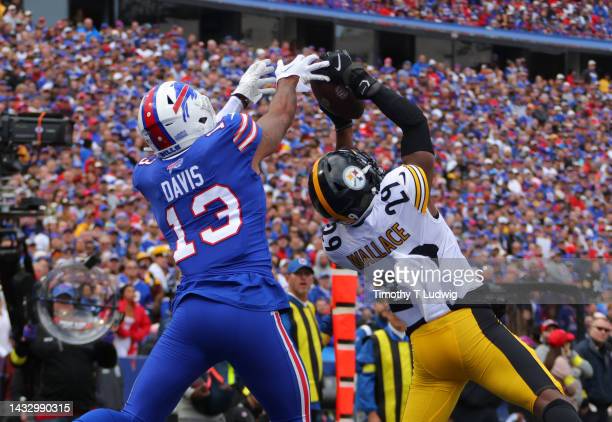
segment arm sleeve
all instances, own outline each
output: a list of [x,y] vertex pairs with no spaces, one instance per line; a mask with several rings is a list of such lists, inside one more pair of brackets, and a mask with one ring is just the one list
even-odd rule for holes
[[218,123],[226,116],[233,113],[237,114],[242,112],[244,108],[242,102],[236,96],[232,95],[222,109],[217,114],[215,118],[215,122]]
[[375,364],[373,341],[370,339],[366,339],[357,356],[357,372],[358,374],[356,388],[356,396],[355,405],[357,410],[363,411],[367,414],[378,410],[375,398],[376,369]]
[[383,85],[380,90],[372,97],[373,102],[378,106],[380,110],[402,130],[403,135],[401,143],[401,156],[420,151],[425,151],[433,154],[433,148],[427,120],[420,108],[396,92]]

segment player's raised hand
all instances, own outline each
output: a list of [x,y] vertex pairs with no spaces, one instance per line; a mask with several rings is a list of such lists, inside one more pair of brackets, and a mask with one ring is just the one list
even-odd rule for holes
[[308,85],[313,80],[328,81],[331,79],[326,75],[312,73],[318,70],[329,66],[329,61],[319,61],[319,57],[315,54],[304,56],[300,54],[291,62],[285,65],[282,60],[278,61],[275,73],[277,82],[282,79],[292,76],[299,76],[301,84]]
[[344,50],[338,50],[327,52],[320,57],[321,60],[327,61],[331,64],[329,66],[316,72],[319,74],[326,75],[330,78],[331,82],[340,84],[343,83],[343,75],[352,63],[352,59],[348,51],[343,49]]
[[274,94],[276,89],[272,88],[264,88],[264,86],[275,82],[275,78],[265,76],[273,73],[274,69],[269,59],[256,61],[249,67],[240,80],[237,88],[231,93],[242,95],[254,104],[260,100],[263,95]]

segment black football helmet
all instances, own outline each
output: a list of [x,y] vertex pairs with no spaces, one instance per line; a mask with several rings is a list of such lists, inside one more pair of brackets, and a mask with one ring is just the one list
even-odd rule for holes
[[372,157],[356,149],[350,150],[339,150],[326,154],[314,163],[309,179],[309,192],[312,204],[319,213],[328,218],[344,224],[354,224],[360,221],[368,214],[374,197],[378,192],[384,174]]

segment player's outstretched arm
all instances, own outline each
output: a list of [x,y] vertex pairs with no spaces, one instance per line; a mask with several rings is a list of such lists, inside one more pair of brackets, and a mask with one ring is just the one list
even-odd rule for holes
[[[336,137],[336,149],[353,149],[353,123],[352,119],[347,118],[336,115],[319,102],[319,107],[330,119],[335,127]],[[331,64],[326,68],[322,69],[318,73],[328,76],[332,82],[342,82],[342,75],[351,64],[352,59],[349,53],[345,50],[336,50],[325,53],[321,58]]]
[[254,155],[252,166],[258,172],[260,162],[269,155],[276,152],[283,137],[290,126],[295,114],[297,101],[296,91],[296,87],[299,80],[299,76],[291,76],[278,81],[277,90],[271,102],[267,113],[256,122],[262,129],[262,140]]
[[232,93],[229,100],[216,116],[216,122],[218,122],[227,115],[234,113],[240,113],[251,104],[255,104],[265,95],[274,94],[275,88],[265,88],[266,85],[271,84],[275,82],[275,77],[266,77],[273,72],[274,68],[271,64],[269,59],[259,61],[256,61],[249,67],[241,78],[237,87]]
[[352,126],[336,131],[336,150],[343,149],[353,149],[353,130]]
[[299,55],[290,63],[286,65],[279,59],[275,73],[277,82],[276,93],[271,102],[267,113],[256,122],[262,128],[262,140],[255,153],[252,164],[253,169],[258,173],[260,163],[264,158],[278,150],[280,143],[294,118],[297,104],[296,88],[299,81],[307,85],[312,80],[329,80],[328,76],[311,73],[330,64],[326,61],[315,62],[319,57],[314,54],[306,57]]
[[402,129],[403,136],[401,143],[401,149],[402,159],[405,164],[413,164],[422,168],[425,172],[430,185],[434,168],[434,153],[427,120],[425,116],[418,106],[396,92],[387,87],[366,72],[362,65],[352,64],[343,75],[344,81],[358,98],[372,100],[386,116]]

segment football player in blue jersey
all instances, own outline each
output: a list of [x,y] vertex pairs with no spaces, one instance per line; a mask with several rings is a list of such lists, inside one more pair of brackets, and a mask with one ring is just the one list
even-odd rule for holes
[[[104,409],[94,410],[77,420],[84,422],[101,421],[160,422],[166,419],[190,384],[216,362],[227,360],[232,364],[273,421],[310,421],[308,380],[297,352],[284,328],[278,311],[288,307],[286,295],[272,275],[271,260],[265,235],[266,200],[258,170],[260,161],[277,150],[280,142],[293,121],[296,108],[296,91],[312,80],[330,80],[325,76],[311,73],[330,64],[314,55],[298,56],[286,66],[280,60],[275,71],[277,87],[266,114],[256,122],[247,114],[227,112],[228,108],[240,109],[240,105],[224,107],[225,115],[218,120],[208,98],[186,84],[179,82],[165,82],[151,89],[143,98],[139,112],[139,127],[149,146],[156,154],[142,160],[134,169],[133,184],[150,203],[152,211],[165,237],[172,247],[175,260],[183,274],[173,305],[173,317],[146,361],[121,412]],[[261,78],[273,70],[268,61],[253,63],[242,79],[235,93],[240,102],[257,101],[262,93]]]

